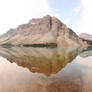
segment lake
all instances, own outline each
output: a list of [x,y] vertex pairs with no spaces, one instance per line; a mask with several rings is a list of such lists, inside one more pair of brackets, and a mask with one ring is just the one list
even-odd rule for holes
[[22,47],[0,47],[0,92],[92,92],[92,69],[92,48],[78,49],[70,49],[44,48],[23,47]]

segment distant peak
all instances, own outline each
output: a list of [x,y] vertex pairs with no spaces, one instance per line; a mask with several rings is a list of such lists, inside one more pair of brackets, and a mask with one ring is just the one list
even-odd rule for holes
[[61,24],[61,22],[57,17],[49,15],[44,16],[42,19],[49,20],[59,21]]
[[55,16],[47,15],[42,18],[50,18],[57,19]]
[[43,16],[46,17],[53,17],[50,15],[45,15],[47,16]]
[[83,35],[88,35],[92,36],[91,34],[85,33],[81,33],[80,36]]
[[48,15],[45,16],[41,19],[48,19],[46,20],[52,19],[52,16]]

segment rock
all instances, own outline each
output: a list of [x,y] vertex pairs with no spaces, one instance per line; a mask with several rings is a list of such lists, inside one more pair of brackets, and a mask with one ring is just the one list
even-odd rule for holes
[[86,44],[92,45],[92,35],[85,33],[80,34],[79,37],[84,41],[88,43]]
[[85,33],[83,33],[79,35],[80,38],[84,38],[83,39],[92,41],[92,35]]
[[71,47],[76,48],[77,48],[81,46],[86,46],[87,44],[80,39],[76,34],[76,33],[72,31],[73,30],[69,28],[58,19],[55,17],[53,17],[49,15],[46,16],[45,16],[42,18],[34,19],[30,20],[27,24],[23,24],[16,28],[17,29],[12,29],[10,30],[5,34],[0,37],[0,42],[1,46],[3,44],[21,45],[29,45],[36,44],[34,45],[39,44],[55,44],[59,47],[67,48],[68,47],[73,48]]

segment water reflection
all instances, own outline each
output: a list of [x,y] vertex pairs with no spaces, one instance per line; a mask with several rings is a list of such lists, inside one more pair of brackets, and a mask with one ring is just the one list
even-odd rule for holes
[[84,52],[80,54],[78,51],[79,50],[65,49],[58,49],[52,48],[54,49],[38,48],[28,48],[20,47],[22,48],[17,47],[14,47],[10,48],[0,48],[0,88],[0,92],[92,92],[92,87],[91,89],[92,82],[91,78],[92,72],[92,65],[91,60],[92,62],[92,57],[83,57],[80,55],[85,55],[83,54],[87,52]]
[[80,56],[86,58],[84,57],[88,57],[92,56],[92,50],[88,51],[86,51],[80,54]]
[[18,47],[14,47],[10,48],[0,48],[0,55],[4,57],[9,61],[12,63],[15,62],[17,65],[28,68],[31,72],[36,73],[34,72],[40,73],[44,73],[45,75],[50,76],[51,74],[55,74],[61,70],[66,64],[70,62],[75,58],[78,53],[78,52],[75,51],[70,49],[64,50],[66,49],[55,49],[57,48],[52,49],[48,48],[49,49],[45,48],[34,48]]

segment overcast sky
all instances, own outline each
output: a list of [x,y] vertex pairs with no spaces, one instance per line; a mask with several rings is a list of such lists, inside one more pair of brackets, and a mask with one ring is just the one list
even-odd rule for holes
[[92,28],[91,26],[92,22],[91,24],[92,18],[91,19],[92,15],[92,0],[0,0],[0,34],[2,34],[9,30],[10,28],[14,28],[21,24],[26,23],[32,18],[35,18],[44,16],[48,14],[50,14],[50,15],[58,17],[59,19],[69,27],[73,29],[77,34],[84,33],[88,33],[92,34]]

